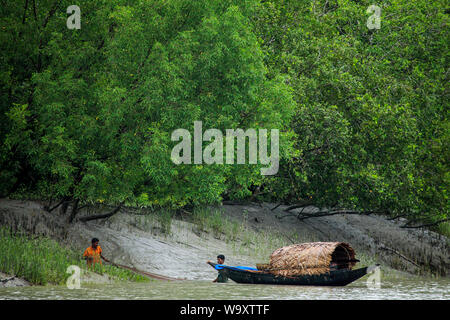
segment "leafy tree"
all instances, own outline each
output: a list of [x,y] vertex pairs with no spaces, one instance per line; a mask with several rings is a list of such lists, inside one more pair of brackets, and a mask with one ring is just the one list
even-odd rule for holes
[[[373,211],[406,216],[414,223],[435,223],[448,219],[449,153],[448,102],[448,15],[444,1],[384,1],[381,5],[381,25],[379,30],[367,28],[369,1],[319,0],[308,2],[283,0],[209,1],[172,0],[168,1],[84,1],[81,5],[81,30],[71,30],[66,27],[68,1],[62,0],[4,2],[0,10],[0,121],[0,194],[50,200],[49,210],[70,204],[72,220],[82,206],[101,203],[175,207],[218,202],[224,199],[258,199],[310,204],[333,210]],[[260,165],[176,165],[170,159],[172,147],[171,132],[182,127],[193,133],[193,121],[202,121],[203,128],[232,129],[280,129],[280,170],[275,177],[260,176]]]
[[263,1],[260,5],[253,21],[260,38],[270,76],[287,74],[297,102],[297,110],[292,125],[297,135],[296,143],[297,155],[285,164],[280,180],[274,182],[274,189],[282,192],[287,200],[327,207],[345,208],[366,211],[388,212],[394,215],[406,215],[414,220],[433,220],[446,219],[448,212],[448,162],[446,148],[448,135],[443,128],[447,126],[447,94],[445,88],[448,59],[448,28],[443,28],[448,22],[444,2],[418,2],[390,1],[382,3],[381,28],[371,30],[365,25],[369,16],[366,11],[371,3],[367,1],[317,1],[309,2],[283,1]]
[[[63,13],[55,11],[38,51],[46,62],[37,69],[27,69],[27,77],[21,80],[30,86],[32,99],[26,103],[18,99],[5,104],[5,114],[12,126],[5,134],[5,142],[1,147],[11,154],[3,159],[5,164],[14,159],[16,166],[31,174],[31,178],[17,178],[16,187],[7,182],[10,176],[5,176],[2,185],[3,192],[31,193],[47,199],[63,199],[72,202],[72,220],[82,203],[138,203],[142,205],[160,205],[177,206],[217,202],[230,187],[234,196],[245,196],[250,185],[261,180],[258,167],[247,165],[233,167],[220,165],[204,166],[200,165],[176,166],[170,159],[170,151],[174,144],[170,139],[171,132],[178,128],[192,129],[194,121],[202,120],[206,128],[283,128],[293,109],[291,94],[282,78],[267,80],[262,53],[247,16],[255,2],[246,3],[215,1],[174,1],[163,3],[156,1],[129,3],[125,1],[113,3],[92,1],[82,5],[82,30],[68,30],[62,22]],[[18,4],[11,4],[5,8],[14,24],[19,24]],[[32,29],[34,25],[25,23],[24,28]],[[55,8],[49,3],[48,11]],[[284,140],[282,148],[289,144]]]

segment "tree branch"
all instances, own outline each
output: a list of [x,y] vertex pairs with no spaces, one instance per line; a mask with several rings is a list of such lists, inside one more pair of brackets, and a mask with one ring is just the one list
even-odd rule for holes
[[123,201],[113,210],[110,212],[106,214],[102,214],[90,216],[83,217],[79,218],[80,221],[85,222],[93,220],[108,218],[114,215],[119,212],[121,208],[124,203],[124,201]]
[[[37,21],[37,17],[36,4],[36,0],[33,0],[33,11],[35,19],[36,23]],[[39,25],[38,26],[39,28]]]
[[320,217],[329,216],[341,214],[346,214],[365,215],[369,215],[377,212],[373,211],[355,211],[343,210],[339,210],[337,211],[323,211],[317,212],[313,214],[305,214],[301,215],[300,213],[297,217],[299,220],[303,220],[311,218],[315,218]]
[[24,24],[26,19],[26,12],[28,8],[28,4],[29,0],[26,0],[24,10],[23,18],[22,20],[22,24]]
[[413,223],[411,222],[409,222],[402,226],[399,227],[402,228],[407,228],[409,229],[420,228],[434,226],[444,222],[450,221],[450,218],[446,218],[432,223],[424,224],[417,226],[409,226],[410,223]]
[[304,203],[301,203],[290,206],[284,210],[284,211],[288,212],[295,209],[302,208],[306,206],[309,206],[313,204],[309,201],[305,201]]
[[224,200],[226,201],[222,201],[222,205],[247,205],[251,203],[247,201],[240,201]]
[[55,13],[61,1],[60,0],[56,0],[53,6],[47,15],[42,26],[42,27],[44,30],[46,26],[50,19]]
[[50,206],[49,206],[46,208],[44,209],[48,212],[50,212],[57,208],[66,201],[68,200],[65,198],[63,198],[59,203],[54,206],[50,208]]
[[391,248],[386,247],[382,245],[378,248],[380,249],[392,252],[396,254],[409,262],[416,266],[420,268],[420,266],[416,263],[399,252]]
[[280,203],[278,203],[275,207],[271,208],[271,211],[275,210],[277,208],[282,205],[281,201]]
[[74,200],[74,202],[71,213],[69,217],[69,223],[71,223],[74,219],[78,212],[78,205],[80,200],[79,199],[75,199],[77,200]]

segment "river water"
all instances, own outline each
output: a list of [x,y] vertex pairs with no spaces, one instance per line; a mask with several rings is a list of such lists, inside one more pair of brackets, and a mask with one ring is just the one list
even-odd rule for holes
[[219,284],[204,280],[171,281],[171,282],[155,280],[147,283],[138,283],[120,282],[109,284],[82,284],[80,289],[69,289],[65,286],[40,286],[5,288],[0,288],[0,299],[99,299],[103,300],[118,299],[122,300],[153,299],[173,300],[180,299],[204,300],[217,299],[222,300],[233,299],[246,300],[269,299],[284,300],[327,299],[339,300],[346,299],[369,300],[373,299],[390,300],[413,300],[417,299],[426,300],[448,300],[450,296],[450,280],[446,278],[437,279],[411,278],[382,279],[379,287],[367,285],[367,275],[361,279],[345,287],[282,286],[278,285],[262,285],[238,284],[231,281]]
[[[275,249],[291,243],[280,243],[268,233],[249,233],[247,230],[238,236],[244,239],[249,235],[256,238],[248,239],[257,243],[252,247],[241,247],[238,240],[228,243],[209,234],[198,234],[192,224],[184,221],[173,220],[171,227],[172,237],[155,235],[152,230],[154,223],[148,216],[142,217],[123,214],[118,214],[107,221],[100,223],[77,224],[72,226],[70,234],[75,237],[70,240],[75,243],[78,236],[83,242],[82,249],[89,245],[88,240],[94,237],[100,238],[104,254],[113,261],[151,272],[171,277],[189,279],[182,281],[163,281],[155,280],[145,283],[117,282],[113,283],[93,284],[82,282],[80,289],[70,289],[65,286],[41,286],[0,288],[0,299],[120,299],[130,300],[145,299],[179,299],[198,300],[207,299],[258,300],[353,299],[412,300],[417,299],[430,300],[435,299],[446,300],[450,299],[450,278],[425,278],[382,270],[379,277],[380,286],[368,281],[372,275],[368,275],[344,287],[322,287],[238,284],[231,281],[219,284],[210,282],[218,275],[216,271],[206,264],[206,260],[214,260],[217,254],[225,254],[229,265],[255,266],[256,263],[267,262],[271,252]],[[273,212],[269,209],[266,216],[259,207],[257,211],[259,219],[265,218],[266,223],[274,223]],[[298,240],[311,241],[312,238]],[[259,250],[266,247],[267,252]]]

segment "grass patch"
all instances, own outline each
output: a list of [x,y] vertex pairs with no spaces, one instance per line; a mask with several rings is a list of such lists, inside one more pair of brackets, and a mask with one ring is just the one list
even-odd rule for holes
[[127,281],[142,282],[146,282],[150,280],[149,278],[142,275],[136,273],[130,270],[124,269],[110,265],[102,265],[96,264],[92,270],[94,272],[103,275],[107,275],[117,280]]
[[[68,278],[71,274],[66,272],[69,265],[77,265],[82,269],[86,270],[86,262],[81,258],[81,254],[74,250],[62,246],[57,242],[51,239],[43,237],[32,237],[17,233],[14,233],[9,229],[5,227],[0,227],[0,271],[23,278],[33,284],[39,285],[54,284],[65,284]],[[115,279],[137,281],[146,281],[146,278],[131,271],[122,269],[112,266],[103,266],[97,265],[93,271],[102,274],[106,274]]]
[[443,222],[436,226],[433,231],[434,231],[449,238],[450,238],[450,222]]
[[[218,209],[199,207],[193,209],[192,217],[195,228],[199,231],[207,233],[214,233],[214,237],[222,239],[225,242],[231,244],[233,249],[237,253],[251,255],[257,257],[263,261],[266,261],[272,252],[276,249],[283,246],[291,244],[288,238],[276,231],[271,229],[266,229],[259,231],[255,231],[246,224],[248,213],[244,210],[243,217],[241,221],[227,217]],[[298,239],[298,235],[291,235],[292,238]]]
[[162,234],[169,237],[172,233],[172,223],[175,213],[173,210],[167,209],[162,209],[158,211],[142,211],[142,213],[136,214],[134,216],[134,221],[131,222],[131,225],[141,230],[146,232],[150,232],[153,234]]
[[224,218],[221,211],[216,209],[212,210],[212,211],[206,208],[195,208],[192,215],[193,221],[199,231],[208,232],[213,232],[217,234],[224,233]]
[[158,221],[162,231],[164,234],[169,235],[171,234],[171,229],[172,221],[174,214],[175,213],[171,210],[167,209],[162,209],[157,215],[157,221]]

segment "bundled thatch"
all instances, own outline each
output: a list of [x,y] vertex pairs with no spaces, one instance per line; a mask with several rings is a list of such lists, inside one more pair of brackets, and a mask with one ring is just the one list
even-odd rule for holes
[[296,244],[280,248],[274,251],[271,256],[269,264],[258,264],[257,269],[268,271],[274,274],[279,275],[286,276],[322,274],[330,271],[330,263],[333,263],[338,268],[352,268],[356,261],[354,251],[348,243],[338,242],[316,242],[310,243]]

